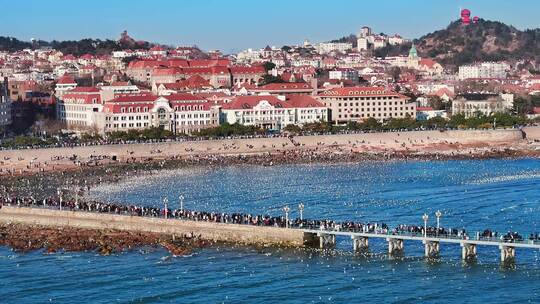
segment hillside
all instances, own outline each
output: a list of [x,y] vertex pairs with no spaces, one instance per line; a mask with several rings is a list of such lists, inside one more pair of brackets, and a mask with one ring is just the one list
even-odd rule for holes
[[[477,61],[497,61],[509,59],[533,59],[540,63],[540,29],[536,29],[521,31],[504,23],[480,19],[478,24],[462,25],[460,21],[453,21],[447,28],[425,35],[414,41],[420,56],[434,58],[441,63],[448,65],[454,65],[468,64]],[[389,46],[374,51],[374,56],[381,57],[403,55],[407,55],[412,44],[406,44],[397,46]],[[331,41],[335,42],[350,42],[356,45],[356,38],[353,34]]]
[[85,54],[101,55],[105,54],[109,54],[113,51],[128,49],[147,49],[153,45],[143,41],[134,42],[123,37],[117,41],[111,40],[89,39],[89,38],[76,41],[66,40],[68,41],[58,41],[54,40],[50,42],[42,40],[31,42],[22,41],[12,37],[6,37],[0,36],[0,51],[8,51],[12,52],[30,48],[49,47],[53,49],[58,50],[65,54],[72,54],[78,56]]
[[535,59],[540,62],[540,29],[529,30],[521,31],[513,27],[500,22],[491,21],[480,19],[478,24],[462,25],[460,21],[453,22],[445,29],[428,34],[416,40],[415,43],[421,56],[435,58],[442,63],[453,65],[457,65],[471,63],[475,61],[497,61],[509,59]]

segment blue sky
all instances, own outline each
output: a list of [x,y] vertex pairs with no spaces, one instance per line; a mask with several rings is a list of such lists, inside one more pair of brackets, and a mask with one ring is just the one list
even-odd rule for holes
[[299,44],[305,39],[315,42],[324,41],[357,32],[362,25],[370,25],[375,32],[399,33],[408,38],[417,38],[422,35],[445,27],[450,21],[458,19],[459,7],[472,9],[472,14],[486,19],[502,21],[522,29],[540,27],[540,20],[537,16],[540,9],[540,0],[369,0],[175,0],[15,0],[0,0],[3,13],[0,18],[0,35],[12,36],[26,40],[33,38],[48,40],[56,39],[107,38],[117,39],[125,28],[133,38],[172,45],[198,45],[204,49],[220,49],[226,52],[237,51],[248,47],[257,48],[269,45]]

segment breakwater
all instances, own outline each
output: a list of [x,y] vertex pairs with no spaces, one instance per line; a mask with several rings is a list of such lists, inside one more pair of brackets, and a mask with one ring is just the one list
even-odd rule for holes
[[53,227],[69,227],[91,229],[107,229],[142,232],[147,232],[173,235],[196,234],[200,239],[212,241],[240,243],[250,245],[260,245],[299,246],[303,245],[303,232],[299,230],[243,225],[167,219],[97,213],[78,211],[66,211],[36,208],[4,206],[0,209],[0,223],[17,223]]

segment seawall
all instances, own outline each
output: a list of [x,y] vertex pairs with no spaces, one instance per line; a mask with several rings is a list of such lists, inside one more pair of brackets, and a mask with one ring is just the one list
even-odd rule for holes
[[0,223],[12,223],[56,227],[68,227],[94,229],[100,230],[109,229],[139,232],[152,232],[172,235],[173,234],[179,235],[193,232],[195,234],[206,240],[245,244],[250,245],[259,245],[263,244],[283,246],[303,246],[303,232],[298,230],[269,227],[191,221],[171,219],[155,218],[74,211],[64,211],[47,209],[5,206],[0,209]]
[[[76,154],[80,160],[86,160],[92,155],[100,155],[115,156],[119,159],[135,157],[140,158],[156,157],[187,156],[197,154],[225,154],[234,155],[246,153],[269,153],[299,148],[292,145],[289,139],[284,137],[270,138],[234,139],[155,143],[91,146],[21,150],[10,150],[0,151],[0,159],[10,159],[5,161],[5,165],[26,165],[31,161],[40,163],[47,162],[51,164],[64,162],[51,161],[52,157],[61,156],[68,157]],[[364,142],[363,149],[367,151],[374,149],[386,148],[391,149],[403,149],[402,142],[417,141],[416,147],[448,141],[463,144],[498,144],[503,143],[516,144],[522,141],[522,136],[519,130],[512,129],[500,130],[454,130],[441,132],[437,131],[422,131],[375,133],[345,134],[306,136],[297,136],[293,139],[305,149],[313,149],[318,148],[320,144],[350,146],[351,142]],[[223,147],[235,145],[236,149],[227,149]],[[534,128],[529,128],[530,133],[539,132]]]

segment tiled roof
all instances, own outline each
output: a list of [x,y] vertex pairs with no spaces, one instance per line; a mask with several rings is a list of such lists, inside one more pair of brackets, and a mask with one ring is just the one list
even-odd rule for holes
[[397,96],[400,94],[393,92],[388,92],[385,88],[381,87],[344,87],[342,88],[334,88],[324,92],[319,96],[327,97],[331,96],[342,97],[352,97],[373,96]]
[[68,75],[65,75],[58,79],[57,85],[58,84],[76,84],[76,82],[74,78],[72,76]]
[[232,100],[229,104],[225,104],[222,109],[232,109],[230,110],[238,109],[251,109],[257,105],[262,101],[267,101],[271,105],[277,108],[294,108],[289,102],[283,101],[279,99],[275,96],[269,95],[264,96],[238,96]]

